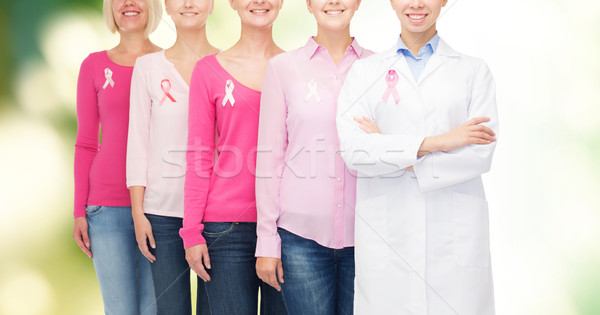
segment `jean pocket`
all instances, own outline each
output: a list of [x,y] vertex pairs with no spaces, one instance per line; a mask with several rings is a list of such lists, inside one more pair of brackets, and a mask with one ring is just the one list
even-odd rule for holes
[[93,216],[98,214],[102,212],[105,208],[104,206],[88,205],[86,208],[86,215],[89,216]]
[[454,247],[456,262],[458,266],[468,268],[490,268],[489,234],[489,226],[488,209],[486,200],[478,197],[458,193],[454,193],[453,197],[452,206],[454,213]]
[[206,222],[208,223],[204,223],[204,228],[202,234],[206,237],[219,237],[227,234],[232,231],[233,227],[234,227],[234,223],[228,222]]

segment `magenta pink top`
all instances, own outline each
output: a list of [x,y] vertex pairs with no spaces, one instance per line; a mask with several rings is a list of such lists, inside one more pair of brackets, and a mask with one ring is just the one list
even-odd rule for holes
[[210,55],[197,62],[194,68],[190,85],[188,135],[187,169],[184,192],[184,211],[183,228],[179,231],[186,248],[206,242],[202,234],[204,222],[256,222],[255,185],[256,150],[260,100],[261,92],[242,85],[219,64],[215,55]]
[[299,236],[313,240],[328,248],[340,248],[354,246],[354,212],[356,193],[356,174],[347,168],[341,155],[336,126],[337,100],[346,75],[355,61],[374,53],[363,48],[354,40],[348,47],[341,61],[336,65],[325,47],[318,44],[311,37],[306,45],[296,50],[281,54],[270,60],[264,80],[261,104],[256,181],[256,193],[258,212],[256,256],[281,258],[281,242],[277,229],[281,227]]
[[[130,86],[133,67],[119,65],[110,60],[106,51],[101,51],[89,55],[82,63],[80,70],[77,87],[77,114],[78,128],[75,146],[74,171],[75,184],[74,217],[84,217],[87,205],[116,206],[131,206],[130,197],[126,184],[126,153],[128,126]],[[102,139],[100,144],[99,133],[101,125]]]

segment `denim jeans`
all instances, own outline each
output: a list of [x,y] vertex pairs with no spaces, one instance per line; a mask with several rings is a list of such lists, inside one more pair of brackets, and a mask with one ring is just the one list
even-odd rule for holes
[[284,281],[281,285],[283,298],[289,315],[305,314],[316,315],[340,315],[353,314],[355,268],[354,263],[354,247],[346,247],[342,249],[334,249],[323,246],[312,240],[301,237],[279,227],[278,231],[281,239],[282,249],[282,260]]
[[131,207],[121,207],[87,206],[86,214],[88,223],[88,231],[90,239],[94,265],[101,290],[105,314],[134,315],[140,314],[149,315],[156,314],[155,296],[150,267],[150,263],[140,252],[137,245],[131,212]]
[[[192,311],[191,306],[190,279],[190,269],[185,257],[185,251],[182,239],[179,235],[179,230],[182,226],[182,218],[145,214],[151,224],[153,234],[156,244],[156,249],[149,248],[151,253],[156,257],[156,261],[151,264],[151,268],[156,296],[156,303],[158,311],[158,315],[190,315]],[[210,314],[206,293],[203,285],[199,283],[198,289],[197,310],[197,315],[206,315]]]
[[254,254],[256,247],[256,223],[247,223],[205,222],[203,235],[207,243],[212,269],[207,270],[212,280],[204,283],[206,290],[212,315],[246,315],[257,314],[259,287],[261,295],[260,314],[267,315],[286,315],[285,308],[280,293],[259,279],[256,273],[256,259]]

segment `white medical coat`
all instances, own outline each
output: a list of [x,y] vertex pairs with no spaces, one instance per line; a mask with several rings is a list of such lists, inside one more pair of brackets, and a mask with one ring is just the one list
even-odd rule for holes
[[[493,282],[490,263],[488,209],[481,176],[490,169],[495,143],[484,145],[471,145],[447,152],[435,152],[417,160],[417,151],[425,137],[446,133],[474,117],[491,117],[486,124],[498,135],[498,121],[493,77],[484,61],[458,53],[441,40],[438,47],[416,83],[403,54],[396,54],[396,48],[355,62],[346,79],[339,97],[337,124],[342,153],[348,167],[358,171],[356,215],[356,265],[355,314],[482,315],[494,314]],[[380,128],[382,134],[368,134],[360,130],[353,117],[370,117]],[[391,94],[385,102],[383,97],[389,87],[385,76],[394,69],[400,78],[394,87],[400,96],[398,105]],[[412,164],[414,172],[403,170]]]

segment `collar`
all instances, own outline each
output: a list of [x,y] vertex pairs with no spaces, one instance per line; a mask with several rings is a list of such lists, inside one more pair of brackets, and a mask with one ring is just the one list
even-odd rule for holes
[[[311,59],[312,59],[319,49],[325,49],[323,46],[318,44],[314,39],[316,37],[312,36],[314,37],[310,37],[308,41],[303,48],[310,60]],[[352,41],[348,48],[352,50],[359,58],[361,58],[363,54],[365,49],[361,46],[358,43],[355,38],[352,38]]]
[[[451,57],[457,57],[461,55],[447,44],[443,39],[444,38],[439,37],[437,48],[434,52],[434,54]],[[380,55],[379,61],[384,61],[390,58],[394,57],[398,58],[397,50],[399,49],[397,43],[394,47],[383,52]]]
[[[437,32],[436,33],[423,47],[425,47],[429,46],[431,49],[432,53],[433,53],[437,50],[440,39],[440,38]],[[409,51],[410,53],[410,50],[405,43],[401,37],[400,35],[398,40],[397,47],[397,53],[401,53],[402,50]],[[421,48],[420,47],[419,52]]]

